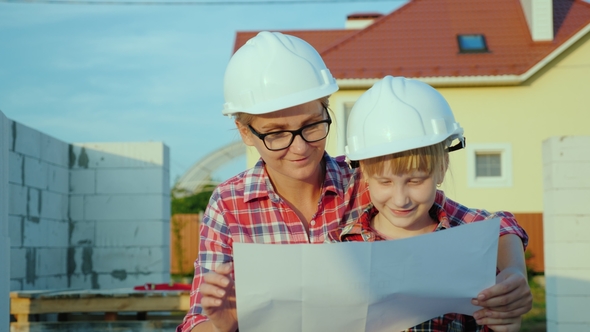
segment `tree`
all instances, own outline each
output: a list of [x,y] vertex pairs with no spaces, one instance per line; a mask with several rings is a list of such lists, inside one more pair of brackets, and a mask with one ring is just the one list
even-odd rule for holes
[[192,194],[187,195],[183,193],[176,189],[172,189],[171,198],[171,214],[188,214],[204,212],[207,205],[214,189],[215,189],[215,185],[206,185],[200,192]]

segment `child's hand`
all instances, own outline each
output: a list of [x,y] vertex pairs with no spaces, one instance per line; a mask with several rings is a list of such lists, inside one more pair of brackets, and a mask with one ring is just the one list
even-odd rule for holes
[[208,317],[216,331],[236,331],[237,327],[237,320],[236,305],[234,281],[229,276],[232,270],[232,266],[229,262],[219,266],[215,271],[211,271],[203,276],[203,282],[200,287],[202,298],[201,303],[204,312]]
[[478,324],[482,325],[486,325],[498,332],[503,331],[518,331],[520,327],[521,316],[529,311],[532,307],[532,295],[525,276],[517,268],[508,268],[497,274],[497,284],[482,291],[477,298],[472,300],[473,305],[485,307],[473,314]]

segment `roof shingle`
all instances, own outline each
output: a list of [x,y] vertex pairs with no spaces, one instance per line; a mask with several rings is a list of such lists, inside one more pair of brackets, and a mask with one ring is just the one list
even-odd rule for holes
[[[590,25],[590,4],[581,0],[553,0],[554,40],[547,42],[534,42],[532,38],[519,0],[413,0],[396,10],[375,20],[373,24],[361,30],[337,30],[281,31],[299,37],[307,41],[318,50],[333,75],[338,79],[374,79],[389,75],[419,78],[430,77],[449,77],[523,75],[580,31]],[[457,44],[457,34],[484,34],[490,53],[460,53]],[[237,32],[235,51],[258,32]]]

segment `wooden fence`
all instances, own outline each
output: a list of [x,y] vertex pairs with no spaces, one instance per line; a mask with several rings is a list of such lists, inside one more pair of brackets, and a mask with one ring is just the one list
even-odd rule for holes
[[526,231],[529,237],[529,241],[527,251],[527,264],[536,272],[544,272],[544,256],[543,233],[543,217],[542,213],[515,213],[515,216],[518,222]]
[[[170,261],[172,274],[191,274],[194,270],[194,262],[198,254],[199,242],[199,214],[176,214],[171,219],[171,234],[170,249],[171,257]],[[532,269],[537,272],[544,272],[543,226],[542,213],[519,213],[514,215],[521,226],[525,229],[529,236],[529,242],[527,250],[529,258],[527,262]]]
[[171,274],[192,274],[194,271],[194,262],[197,257],[199,246],[199,223],[200,219],[199,214],[176,214],[171,217],[170,228],[170,254]]

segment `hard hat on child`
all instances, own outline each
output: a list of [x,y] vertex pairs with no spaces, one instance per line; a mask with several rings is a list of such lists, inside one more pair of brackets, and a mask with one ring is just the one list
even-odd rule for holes
[[353,107],[347,121],[346,154],[350,160],[361,160],[400,152],[436,144],[446,140],[450,142],[455,139],[464,142],[462,127],[456,122],[450,107],[442,95],[429,85],[420,81],[401,77],[386,76],[375,84],[359,98]]
[[224,92],[225,102],[222,114],[229,115],[240,112],[252,114],[263,114],[306,103],[330,95],[339,89],[336,82],[317,51],[305,41],[296,37],[276,32],[263,31],[246,42],[232,57],[226,69],[224,80]]

